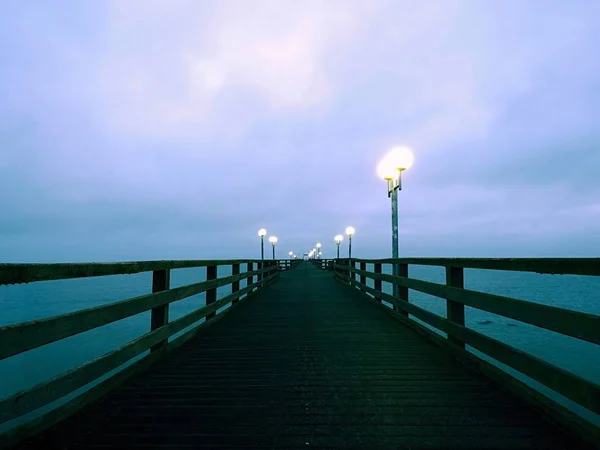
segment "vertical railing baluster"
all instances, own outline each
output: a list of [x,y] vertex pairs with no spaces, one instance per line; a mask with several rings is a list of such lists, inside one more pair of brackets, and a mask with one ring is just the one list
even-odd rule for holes
[[[248,262],[247,265],[247,271],[249,272],[253,271],[253,264],[252,262]],[[253,277],[252,275],[247,277],[247,284],[249,287],[252,283],[253,285]],[[247,294],[247,295],[251,293],[252,291],[253,290],[249,290]]]
[[[206,304],[207,306],[216,302],[217,294],[217,288],[211,288],[206,291]],[[217,265],[211,265],[206,267],[207,273],[206,280],[209,281],[217,279]],[[209,320],[216,316],[216,310],[215,312],[209,313],[205,319]]]
[[[152,308],[151,313],[151,326],[150,324],[151,332],[167,324],[169,320],[169,304],[162,305]],[[154,293],[168,290],[170,286],[170,270],[166,269],[158,270],[153,271],[152,282],[152,292]],[[168,343],[168,339],[164,340],[159,342],[151,347],[150,351],[155,352]]]
[[[382,292],[382,283],[381,279],[374,279],[374,289],[379,292]],[[381,274],[382,272],[382,264],[380,263],[375,263],[374,266],[374,273],[377,274]],[[382,301],[381,297],[376,296],[375,299],[376,301],[380,302]]]
[[[463,304],[447,299],[446,301],[447,305],[447,319],[457,324],[464,326],[465,322],[465,313]],[[461,267],[446,267],[446,285],[463,289],[464,287],[464,269]],[[449,335],[448,338],[450,342],[464,349],[466,344],[462,341],[454,337]]]
[[[399,300],[409,302],[409,288],[402,286],[397,287],[398,296]],[[397,270],[398,276],[403,277],[408,277],[408,264],[404,263],[398,263],[397,266]],[[404,316],[408,317],[408,313],[405,311],[398,308],[394,305],[394,309]]]
[[[366,276],[363,274],[361,274],[360,277],[360,283],[364,285],[366,285]],[[366,263],[364,262],[360,262],[360,270],[365,271],[366,271]],[[364,289],[360,289],[363,291],[364,293]]]
[[[264,268],[264,260],[262,261],[257,263],[257,270],[260,270]],[[262,272],[257,275],[257,281],[260,282],[261,282],[264,277],[264,273]],[[259,288],[262,284],[263,283],[259,283]],[[251,270],[249,264],[249,269],[247,270]]]
[[[232,265],[232,276],[235,276],[240,274],[240,265],[239,263],[235,263],[233,264]],[[238,280],[239,281],[234,281],[232,284],[232,293],[237,293],[240,289],[240,281]],[[239,297],[237,298],[232,300],[232,305],[237,303],[238,301],[239,303]]]

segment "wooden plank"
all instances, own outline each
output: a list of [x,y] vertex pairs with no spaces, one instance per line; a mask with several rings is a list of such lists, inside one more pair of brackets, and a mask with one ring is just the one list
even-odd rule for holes
[[[402,286],[479,309],[527,323],[543,328],[591,342],[600,344],[600,316],[526,301],[512,298],[465,289],[456,288],[435,283],[390,275],[367,272],[366,276],[374,279],[397,283]],[[356,269],[351,269],[356,273],[361,273]]]
[[171,260],[104,263],[63,263],[41,264],[20,264],[4,263],[0,264],[0,285],[26,283],[40,281],[102,276],[133,274],[158,270],[204,267],[214,265],[227,265],[237,263],[257,262],[261,260],[244,260]]
[[[205,296],[206,294],[206,305],[208,306],[216,302],[217,292],[216,287],[207,290]],[[211,281],[217,279],[217,270],[218,266],[206,266],[207,273],[206,278],[207,281]],[[206,318],[208,320],[215,318],[216,313],[214,312],[209,314]]]
[[[150,330],[153,331],[167,324],[169,319],[169,303],[152,308],[151,313],[151,325]],[[170,270],[158,270],[153,272],[152,287],[152,292],[155,293],[168,290],[170,286]],[[151,347],[151,352],[157,351],[166,344],[166,340],[164,340]]]
[[369,263],[392,263],[396,262],[408,264],[419,265],[451,267],[458,267],[476,269],[497,270],[527,272],[532,272],[544,274],[562,274],[585,275],[600,276],[600,258],[400,258],[396,259],[388,258],[382,259],[357,259]]
[[[43,382],[27,390],[19,392],[0,401],[0,424],[8,421],[39,408],[66,395],[115,369],[160,342],[167,341],[169,337],[199,321],[211,313],[242,296],[258,285],[256,282],[255,286],[246,287],[231,294],[210,305],[205,306],[187,314],[176,320],[169,323],[162,327],[141,336],[118,348],[84,364]],[[265,279],[266,283],[275,281],[276,277],[272,276]]]
[[[446,301],[447,305],[447,319],[459,325],[464,326],[465,324],[465,312],[463,304],[447,299]],[[464,272],[463,268],[457,267],[446,267],[446,285],[461,289],[464,289]],[[449,335],[448,338],[452,343],[462,348],[465,348],[465,344],[461,341],[452,335]]]
[[[3,344],[0,348],[0,359],[8,357],[107,324],[151,309],[159,306],[174,302],[205,291],[209,289],[226,285],[246,277],[248,273],[202,282],[112,303],[75,312],[24,323],[0,327],[0,340]],[[257,270],[251,274],[258,274]]]
[[465,327],[454,323],[446,319],[410,303],[400,302],[391,295],[383,293],[379,294],[376,290],[366,286],[357,286],[360,284],[347,277],[347,281],[353,285],[374,295],[381,295],[383,299],[398,306],[419,319],[448,334],[460,340],[502,363],[507,365],[552,389],[573,401],[595,413],[600,413],[600,385],[587,380],[513,347]]

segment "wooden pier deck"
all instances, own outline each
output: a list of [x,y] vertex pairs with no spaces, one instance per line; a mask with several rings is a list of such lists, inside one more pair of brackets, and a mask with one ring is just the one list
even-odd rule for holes
[[503,391],[489,380],[467,369],[447,352],[397,320],[382,308],[372,304],[357,290],[333,278],[332,272],[320,270],[308,262],[280,274],[280,280],[238,304],[226,316],[162,359],[149,370],[134,377],[99,401],[53,428],[22,444],[20,448],[70,449],[147,448],[290,448],[423,449],[427,448],[488,449],[579,448],[579,444],[516,398]]

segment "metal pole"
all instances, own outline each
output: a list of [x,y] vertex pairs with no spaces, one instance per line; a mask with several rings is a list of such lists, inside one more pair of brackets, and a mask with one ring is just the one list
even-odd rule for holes
[[264,236],[261,236],[261,259],[264,260]]
[[273,243],[272,247],[273,253],[273,260],[275,260],[275,246]]
[[[397,187],[392,187],[391,197],[392,209],[392,258],[396,260],[399,256],[398,241],[398,191]],[[393,273],[394,277],[399,275],[398,265],[395,261],[392,265]],[[393,296],[398,298],[398,286],[395,284],[393,284]]]
[[350,233],[349,238],[349,259],[351,259],[352,240],[352,236]]
[[337,259],[339,260],[340,244],[338,241],[337,246]]

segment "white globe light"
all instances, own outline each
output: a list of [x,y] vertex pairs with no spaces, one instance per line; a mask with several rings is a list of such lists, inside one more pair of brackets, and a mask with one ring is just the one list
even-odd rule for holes
[[258,231],[258,235],[261,237],[263,237],[267,234],[267,230],[263,228],[262,228]]
[[291,251],[288,253],[291,257],[293,254],[293,252]]
[[344,238],[343,235],[336,235],[334,239],[338,244],[342,242]]
[[269,242],[270,242],[274,245],[276,242],[277,244],[278,238],[276,236],[272,236],[270,237],[269,238]]
[[384,159],[387,160],[389,165],[393,167],[393,169],[400,170],[400,171],[409,169],[413,165],[414,159],[413,153],[408,147],[404,146],[399,146],[391,149]]
[[317,248],[321,248],[321,243],[317,243],[316,246]]
[[355,234],[355,228],[350,226],[346,228],[345,232],[350,236],[354,234]]
[[386,156],[379,163],[377,168],[377,172],[380,177],[385,180],[391,180],[398,177],[398,171],[394,166],[390,158]]

